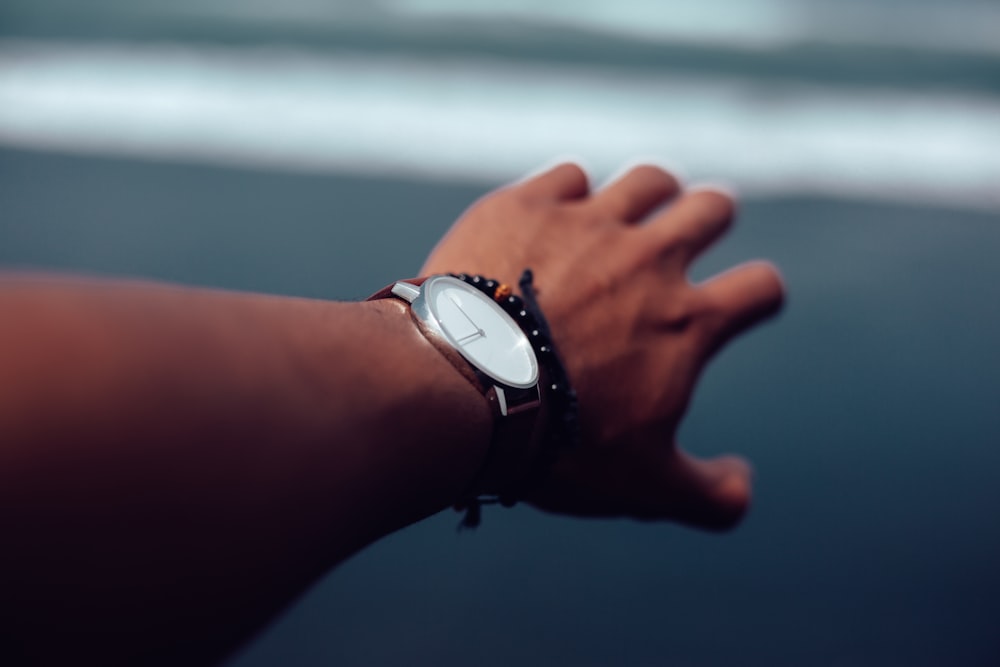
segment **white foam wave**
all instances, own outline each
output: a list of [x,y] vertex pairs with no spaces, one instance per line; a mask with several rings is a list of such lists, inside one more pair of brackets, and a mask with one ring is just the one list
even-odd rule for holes
[[638,158],[670,163],[694,178],[719,179],[750,195],[815,193],[1000,210],[1000,101],[990,96],[824,88],[729,79],[700,80],[671,75],[639,76],[608,69],[561,67],[519,67],[508,63],[413,59],[228,48],[61,44],[0,41],[0,144],[16,146],[278,169],[381,174],[488,183],[509,180],[554,157],[574,155],[601,177]]

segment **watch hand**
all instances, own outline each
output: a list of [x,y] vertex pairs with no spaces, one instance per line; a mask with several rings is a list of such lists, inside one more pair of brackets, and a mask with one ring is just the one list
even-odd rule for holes
[[448,297],[459,311],[476,330],[475,334],[470,334],[457,341],[460,342],[473,335],[477,335],[485,338],[485,331],[481,328],[479,328],[469,315],[464,310],[453,296],[448,295]]
[[472,333],[455,340],[460,345],[464,345],[466,341],[474,340],[485,335],[481,329]]

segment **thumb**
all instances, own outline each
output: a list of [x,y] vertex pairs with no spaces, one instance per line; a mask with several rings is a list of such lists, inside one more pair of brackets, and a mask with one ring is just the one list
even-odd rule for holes
[[670,496],[668,503],[670,516],[679,522],[706,529],[723,531],[735,527],[743,518],[750,504],[752,469],[745,459],[735,456],[725,456],[709,459],[700,459],[674,448],[674,457],[669,469],[667,486]]

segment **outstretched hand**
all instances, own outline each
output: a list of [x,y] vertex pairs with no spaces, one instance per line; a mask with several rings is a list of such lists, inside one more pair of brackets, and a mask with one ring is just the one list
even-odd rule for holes
[[775,267],[763,262],[747,263],[693,286],[686,276],[691,262],[728,229],[734,214],[734,203],[725,193],[705,189],[684,192],[675,178],[659,168],[641,165],[598,192],[591,193],[585,173],[575,165],[563,164],[533,178],[492,193],[471,207],[432,252],[421,272],[425,275],[449,272],[479,273],[515,286],[524,268],[532,268],[539,300],[580,401],[582,446],[562,453],[545,483],[527,500],[542,509],[583,516],[629,516],[646,519],[667,518],[707,528],[729,528],[743,517],[750,499],[750,468],[743,459],[731,455],[702,461],[680,450],[675,437],[700,372],[714,353],[730,339],[781,309],[783,285]]

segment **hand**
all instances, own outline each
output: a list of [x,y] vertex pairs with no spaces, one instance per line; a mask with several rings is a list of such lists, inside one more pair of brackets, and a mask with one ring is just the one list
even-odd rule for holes
[[698,377],[709,358],[728,340],[780,309],[784,293],[778,272],[764,261],[745,264],[693,286],[685,275],[692,261],[731,225],[735,203],[724,193],[705,189],[683,192],[675,177],[653,166],[637,167],[595,194],[590,192],[585,172],[567,163],[531,179],[490,194],[471,207],[433,250],[421,274],[460,272],[483,274],[515,286],[524,267],[533,269],[540,303],[580,400],[582,446],[560,454],[548,479],[527,501],[549,511],[586,516],[629,516],[646,519],[667,518],[707,528],[726,528],[736,524],[746,512],[750,497],[750,467],[734,455],[701,461],[679,450],[674,438]]

